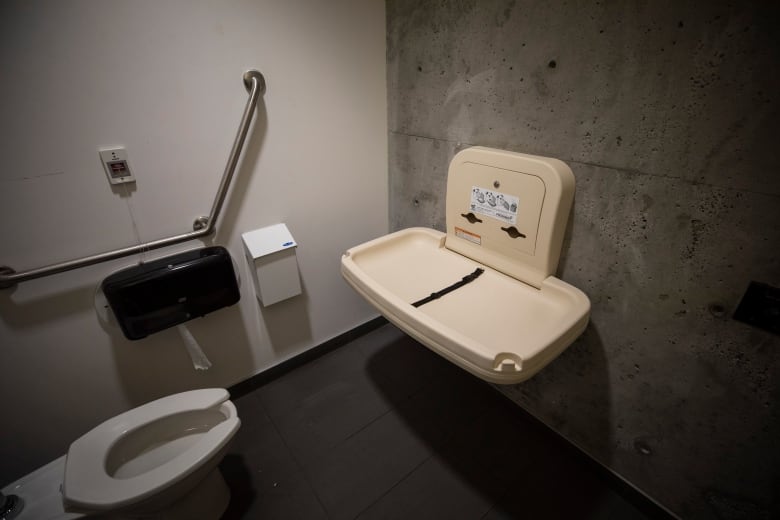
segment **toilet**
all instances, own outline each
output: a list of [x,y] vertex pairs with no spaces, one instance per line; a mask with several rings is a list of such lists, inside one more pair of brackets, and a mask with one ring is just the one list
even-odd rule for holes
[[226,390],[217,388],[195,390],[164,397],[121,414],[99,425],[72,443],[67,454],[3,489],[3,493],[17,495],[25,505],[16,519],[72,519],[96,515],[102,518],[218,519],[227,507],[230,497],[229,490],[217,466],[226,452],[229,442],[240,426],[240,420]]

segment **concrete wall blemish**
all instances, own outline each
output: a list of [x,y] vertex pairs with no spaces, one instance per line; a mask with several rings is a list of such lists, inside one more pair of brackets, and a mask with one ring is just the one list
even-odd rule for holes
[[780,412],[780,338],[730,318],[751,279],[780,287],[780,188],[778,135],[780,128],[778,2],[543,2],[506,0],[443,2],[387,1],[388,51],[390,228],[420,225],[444,229],[444,199],[448,161],[462,147],[480,145],[558,158],[568,163],[576,174],[577,190],[559,275],[588,294],[593,304],[590,328],[561,357],[528,382],[500,390],[604,464],[683,518],[766,518],[778,516]]

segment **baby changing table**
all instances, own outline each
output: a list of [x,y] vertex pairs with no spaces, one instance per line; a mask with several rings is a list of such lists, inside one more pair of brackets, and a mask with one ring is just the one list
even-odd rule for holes
[[482,379],[499,384],[514,384],[530,378],[556,357],[583,332],[589,319],[590,303],[584,292],[553,276],[557,267],[564,233],[574,194],[574,177],[568,166],[559,160],[474,146],[456,154],[449,167],[446,206],[446,233],[426,228],[408,228],[351,248],[342,257],[342,274],[348,283],[390,321],[429,348]]

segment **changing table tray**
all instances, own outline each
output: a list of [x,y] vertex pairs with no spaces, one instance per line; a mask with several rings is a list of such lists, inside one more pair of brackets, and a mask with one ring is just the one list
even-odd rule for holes
[[[546,277],[538,288],[511,277],[445,247],[446,234],[432,229],[416,227],[396,232],[349,249],[342,258],[341,272],[349,284],[381,312],[387,319],[430,349],[482,379],[498,384],[514,384],[530,378],[556,357],[583,332],[588,322],[590,302],[582,291],[552,276]],[[420,307],[414,307],[412,303],[455,283],[476,270],[481,267],[485,271],[472,282]]]

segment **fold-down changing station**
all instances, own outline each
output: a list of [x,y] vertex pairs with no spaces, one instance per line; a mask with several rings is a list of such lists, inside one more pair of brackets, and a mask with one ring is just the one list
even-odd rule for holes
[[584,292],[554,277],[574,193],[574,177],[568,166],[559,160],[473,146],[458,153],[451,162],[448,175],[446,210],[447,234],[428,228],[407,228],[349,249],[342,258],[342,274],[351,286],[399,328],[439,354],[484,380],[501,384],[512,384],[527,380],[555,358],[583,332],[589,319],[590,303]]

